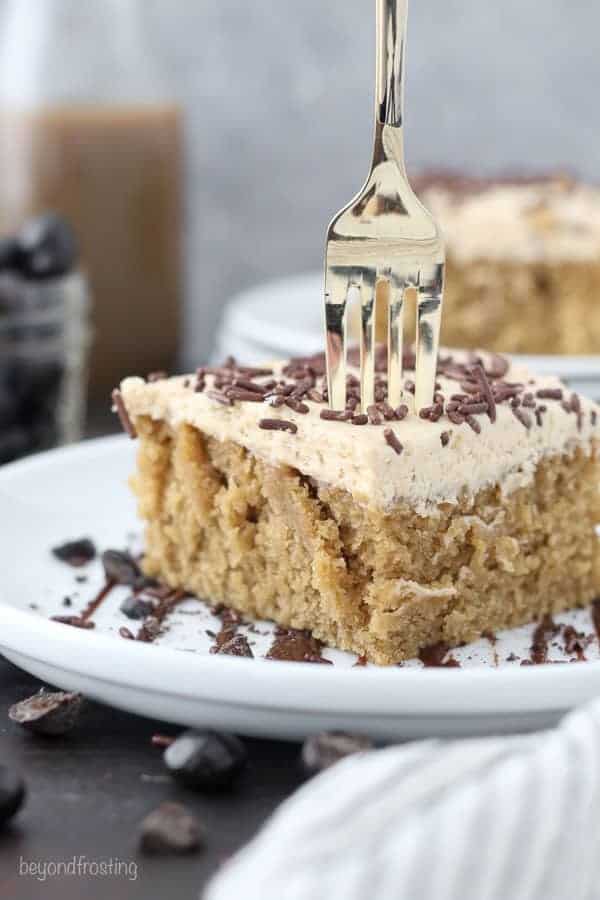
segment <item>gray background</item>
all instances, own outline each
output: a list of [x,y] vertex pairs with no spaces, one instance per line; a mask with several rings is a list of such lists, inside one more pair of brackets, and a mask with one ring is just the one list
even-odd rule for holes
[[[137,8],[139,30],[154,65],[173,96],[184,103],[187,119],[187,298],[183,355],[186,366],[204,359],[209,352],[216,323],[228,298],[240,289],[270,277],[320,267],[326,221],[360,186],[369,162],[374,59],[374,0],[99,0],[86,0],[85,10]],[[411,171],[428,167],[449,167],[478,172],[567,168],[594,180],[600,170],[598,85],[600,81],[599,7],[589,0],[411,0],[407,84],[407,158]],[[73,0],[39,0],[38,13],[46,4]],[[80,43],[71,39],[71,60]],[[10,0],[0,0],[1,11]]]
[[[186,86],[189,103],[193,197],[186,353],[188,360],[205,354],[224,302],[234,291],[265,278],[320,266],[324,233],[328,218],[359,187],[369,162],[374,58],[374,0],[222,0],[218,3],[153,0],[153,15],[177,8],[162,36],[173,80]],[[413,0],[410,10],[407,83],[407,156],[410,169],[445,166],[483,172],[512,169],[545,170],[564,166],[595,180],[600,168],[600,109],[596,92],[600,81],[599,10],[590,0],[505,0],[501,3],[467,0]]]

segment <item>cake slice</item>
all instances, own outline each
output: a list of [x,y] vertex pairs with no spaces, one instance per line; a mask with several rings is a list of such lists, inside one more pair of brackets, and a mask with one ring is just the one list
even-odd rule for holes
[[357,369],[350,370],[347,410],[332,413],[326,402],[323,355],[249,369],[229,359],[222,368],[202,368],[194,376],[159,379],[127,378],[113,397],[126,429],[140,437],[138,468],[132,482],[146,526],[145,572],[215,603],[225,603],[248,615],[271,619],[283,626],[310,630],[320,640],[385,665],[399,662],[440,641],[453,645],[479,637],[484,631],[519,625],[553,612],[588,603],[600,593],[600,569],[595,526],[599,521],[598,407],[571,392],[555,378],[537,378],[495,354],[452,352],[440,359],[435,405],[425,410],[413,409],[414,356],[405,354],[405,400],[394,410],[386,402],[385,351],[377,353],[377,404],[361,413]]
[[[594,354],[600,351],[600,317],[595,313],[600,292],[600,187],[564,177],[505,179],[482,179],[431,172],[413,180],[417,193],[442,226],[447,243],[447,263],[442,340],[450,346],[482,347],[513,353],[533,353]],[[385,295],[378,298],[379,339],[385,340]]]

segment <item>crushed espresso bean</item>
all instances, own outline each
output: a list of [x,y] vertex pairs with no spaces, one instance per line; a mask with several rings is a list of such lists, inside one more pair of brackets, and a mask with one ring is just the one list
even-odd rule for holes
[[77,540],[67,542],[53,548],[51,552],[58,560],[76,568],[80,568],[95,559],[97,551],[94,543],[88,538],[82,538]]
[[217,790],[230,786],[239,776],[247,762],[247,752],[243,743],[236,737],[230,734],[206,730],[190,730],[183,733],[165,749],[163,759],[168,771],[178,782],[191,789],[208,791]]
[[145,817],[141,824],[139,842],[140,850],[147,855],[154,855],[185,854],[197,851],[204,842],[204,834],[196,817],[185,807],[179,803],[165,802]]
[[392,429],[385,429],[384,433],[384,437],[386,442],[394,451],[397,455],[401,455],[403,452],[403,446]]
[[125,626],[121,626],[119,629],[119,635],[123,638],[129,640],[135,640],[134,634]]
[[142,574],[138,564],[129,552],[108,549],[102,555],[102,562],[105,574],[107,580],[117,584],[123,585],[134,586]]
[[296,424],[290,421],[282,419],[261,419],[258,424],[260,429],[272,431],[284,431],[293,434],[297,434],[298,428]]
[[61,736],[72,730],[78,723],[84,702],[83,695],[73,692],[51,692],[41,689],[38,693],[11,706],[8,712],[9,719],[26,729],[35,733],[50,736]]

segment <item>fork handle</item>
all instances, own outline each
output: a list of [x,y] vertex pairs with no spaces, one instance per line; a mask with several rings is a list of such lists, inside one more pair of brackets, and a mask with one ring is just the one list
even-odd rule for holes
[[376,0],[377,12],[377,52],[376,109],[377,120],[381,124],[399,128],[403,125],[404,55],[408,0]]

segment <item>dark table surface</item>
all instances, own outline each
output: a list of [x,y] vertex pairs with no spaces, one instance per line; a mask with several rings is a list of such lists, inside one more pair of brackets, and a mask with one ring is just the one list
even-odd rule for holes
[[[150,744],[153,733],[176,734],[177,728],[90,703],[77,729],[68,736],[50,739],[33,736],[7,720],[9,705],[36,692],[41,683],[0,658],[0,762],[20,770],[28,784],[27,802],[10,827],[0,834],[0,898],[14,900],[96,900],[130,898],[185,900],[196,897],[220,864],[251,838],[274,808],[301,783],[297,745],[269,741],[247,740],[250,763],[239,784],[229,792],[214,795],[198,794],[179,787],[164,773],[160,750]],[[194,856],[149,858],[137,852],[138,826],[144,816],[163,801],[180,801],[196,814],[206,830],[205,848]],[[116,860],[130,864],[128,871],[138,875],[134,881],[126,877],[76,876],[49,877],[43,882],[22,873],[30,863],[69,861],[84,856],[89,863]]]

